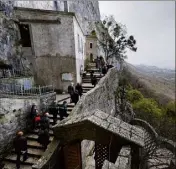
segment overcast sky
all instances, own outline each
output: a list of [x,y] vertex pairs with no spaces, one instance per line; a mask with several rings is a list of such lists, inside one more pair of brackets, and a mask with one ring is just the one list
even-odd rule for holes
[[135,64],[141,64],[152,65],[160,67],[169,68],[175,68],[175,2],[171,1],[112,1],[99,1],[101,15],[114,15],[116,21],[120,22],[126,25],[128,34],[133,35],[137,41],[137,45],[138,49],[137,53],[133,52],[128,52],[128,62]]

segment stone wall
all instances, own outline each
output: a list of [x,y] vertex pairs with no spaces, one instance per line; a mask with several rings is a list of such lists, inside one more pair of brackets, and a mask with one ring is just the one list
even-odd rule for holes
[[[4,112],[3,113],[4,115],[0,117],[0,132],[1,130],[0,137],[0,157],[4,155],[5,152],[10,148],[12,141],[15,136],[16,132],[19,130],[23,130],[27,128],[27,118],[29,115],[31,105],[34,103],[37,105],[39,105],[39,99],[27,99],[5,98],[1,98],[0,103],[1,101],[1,108],[0,110]],[[4,113],[5,111],[5,115]]]
[[100,14],[99,7],[99,3],[98,1],[90,0],[89,1],[85,0],[78,0],[76,1],[68,1],[69,5],[69,10],[70,12],[74,12],[78,18],[80,24],[83,30],[85,35],[89,35],[93,28],[93,22],[98,21],[100,21]]
[[96,87],[91,90],[84,95],[83,95],[81,99],[78,103],[74,108],[72,112],[72,114],[80,114],[87,111],[88,112],[92,111],[93,110],[98,109],[102,111],[111,115],[114,115],[115,111],[115,97],[114,93],[116,90],[118,86],[119,76],[118,70],[115,68],[111,68],[106,75],[102,78],[100,80]]
[[[115,68],[113,68],[109,70],[105,77],[102,78],[97,85],[97,86],[90,91],[83,95],[81,99],[74,108],[72,112],[73,115],[80,114],[86,112],[90,112],[96,109],[98,109],[104,112],[113,116],[114,116],[115,112],[115,99],[114,92],[116,91],[118,84],[119,77],[118,70]],[[85,168],[86,168],[87,165],[89,165],[87,160],[88,154],[90,154],[92,149],[91,147],[94,143],[91,141],[84,140],[81,144],[82,150],[82,167]],[[89,156],[90,158],[91,156],[91,155]]]
[[73,75],[74,81],[72,82],[76,83],[76,63],[75,58],[68,56],[63,56],[65,57],[59,56],[40,56],[42,57],[37,57],[35,62],[38,66],[36,68],[36,80],[38,84],[47,85],[53,84],[51,85],[53,85],[55,89],[60,89],[66,91],[67,91],[68,86],[70,83],[70,81],[62,81],[61,77],[62,73],[70,73]]
[[18,35],[18,31],[17,26],[14,22],[13,19],[15,19],[13,13],[13,3],[12,1],[0,0],[0,65],[5,63],[6,64],[10,64],[14,67],[12,68],[18,68],[19,71],[21,67],[20,58],[20,56],[18,52],[19,50],[19,46],[17,43]]

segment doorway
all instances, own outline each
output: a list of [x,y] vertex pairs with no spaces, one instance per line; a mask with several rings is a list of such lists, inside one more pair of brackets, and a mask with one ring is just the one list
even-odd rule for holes
[[72,143],[67,145],[63,147],[64,159],[64,167],[65,165],[64,169],[82,169],[81,154],[81,142],[74,142]]

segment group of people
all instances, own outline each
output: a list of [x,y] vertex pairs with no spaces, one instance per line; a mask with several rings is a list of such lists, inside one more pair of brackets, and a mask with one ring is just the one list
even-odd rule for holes
[[[50,134],[49,136],[49,128],[50,124],[49,113],[53,114],[53,124],[54,126],[57,122],[57,116],[59,113],[61,121],[63,118],[68,116],[67,111],[67,103],[65,100],[62,105],[56,104],[55,100],[48,108],[48,110],[43,110],[40,114],[35,104],[33,104],[31,108],[30,115],[32,122],[32,129],[34,130],[38,130],[38,141],[42,146],[46,150],[49,143]],[[27,155],[28,150],[27,149],[27,139],[22,131],[18,131],[14,140],[13,143],[15,150],[16,156],[17,154],[16,163],[16,168],[19,169],[20,169],[20,160],[21,154],[23,157],[23,162],[27,160],[28,156]]]
[[57,122],[57,116],[59,115],[60,116],[60,120],[62,120],[65,118],[63,117],[68,117],[67,108],[67,102],[66,101],[62,102],[64,103],[60,105],[58,102],[57,104],[55,100],[54,102],[52,102],[48,109],[48,110],[53,116],[53,124],[54,126]]
[[82,85],[78,83],[77,84],[74,88],[74,83],[71,83],[68,87],[68,92],[70,95],[71,100],[70,101],[71,103],[75,103],[75,106],[79,100],[79,97],[81,97],[83,92]]
[[98,55],[96,59],[95,58],[96,68],[99,69],[100,75],[103,74],[104,76],[107,72],[107,67],[104,60],[102,56],[98,57]]
[[32,130],[33,129],[39,129],[38,134],[38,142],[42,145],[44,149],[46,149],[48,144],[49,144],[49,129],[50,123],[49,114],[46,110],[41,112],[40,114],[35,104],[33,104],[31,110],[31,116],[33,124]]
[[[30,113],[32,120],[32,128],[34,129],[38,128],[39,129],[38,136],[38,141],[42,146],[45,150],[46,149],[48,144],[49,144],[49,122],[48,113],[44,112],[46,113],[39,114],[38,109],[37,111],[36,105],[32,105],[31,111]],[[16,156],[17,154],[16,163],[16,168],[19,169],[20,169],[20,160],[21,154],[23,157],[23,162],[27,160],[28,156],[27,155],[28,151],[27,146],[27,139],[22,131],[18,131],[14,140],[13,143],[15,150]]]

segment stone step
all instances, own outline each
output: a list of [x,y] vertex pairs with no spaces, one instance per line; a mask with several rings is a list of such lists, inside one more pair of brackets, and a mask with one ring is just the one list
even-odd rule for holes
[[[39,158],[43,155],[44,151],[43,149],[32,148],[28,148],[28,156],[35,157]],[[15,153],[15,150],[13,149],[12,153],[16,154]]]
[[[51,136],[55,135],[53,134],[53,130],[51,128],[49,131],[50,136]],[[36,134],[37,136],[38,132],[39,131],[35,130],[30,132],[32,134]]]
[[94,88],[83,88],[83,91],[89,91]]
[[84,83],[84,85],[82,85],[82,88],[94,88],[94,86],[92,84],[88,85],[90,83]]
[[93,84],[92,86],[84,86],[81,88],[86,89],[90,89],[94,88]]
[[[67,101],[67,107],[69,108],[73,108],[75,106],[74,103],[69,103]],[[60,106],[62,106],[62,102],[61,104],[57,104]],[[69,101],[70,102],[70,98]]]
[[[87,78],[83,78],[82,81],[92,80],[91,79],[90,77],[85,77]],[[97,80],[100,80],[102,78],[100,77],[96,77]]]
[[27,140],[27,146],[31,148],[43,149],[42,145],[39,145],[41,144],[34,140]]
[[[38,161],[39,159],[40,158],[28,157],[28,158],[24,163],[22,160],[22,155],[21,158],[21,164],[32,165]],[[10,161],[8,162],[16,163],[16,154],[14,154],[7,156],[5,159],[5,161]]]
[[[91,79],[91,77],[90,76],[86,76],[82,78],[82,80]],[[94,76],[98,79],[99,79],[103,76],[98,75],[100,76]]]
[[[28,140],[33,140],[37,141],[38,137],[38,135],[36,134],[31,134],[26,136]],[[50,141],[52,141],[54,137],[52,136],[50,136]]]
[[[16,169],[16,164],[8,161],[7,162],[6,160],[5,165],[3,169]],[[32,169],[31,165],[22,165],[24,164],[20,165],[21,169]]]

